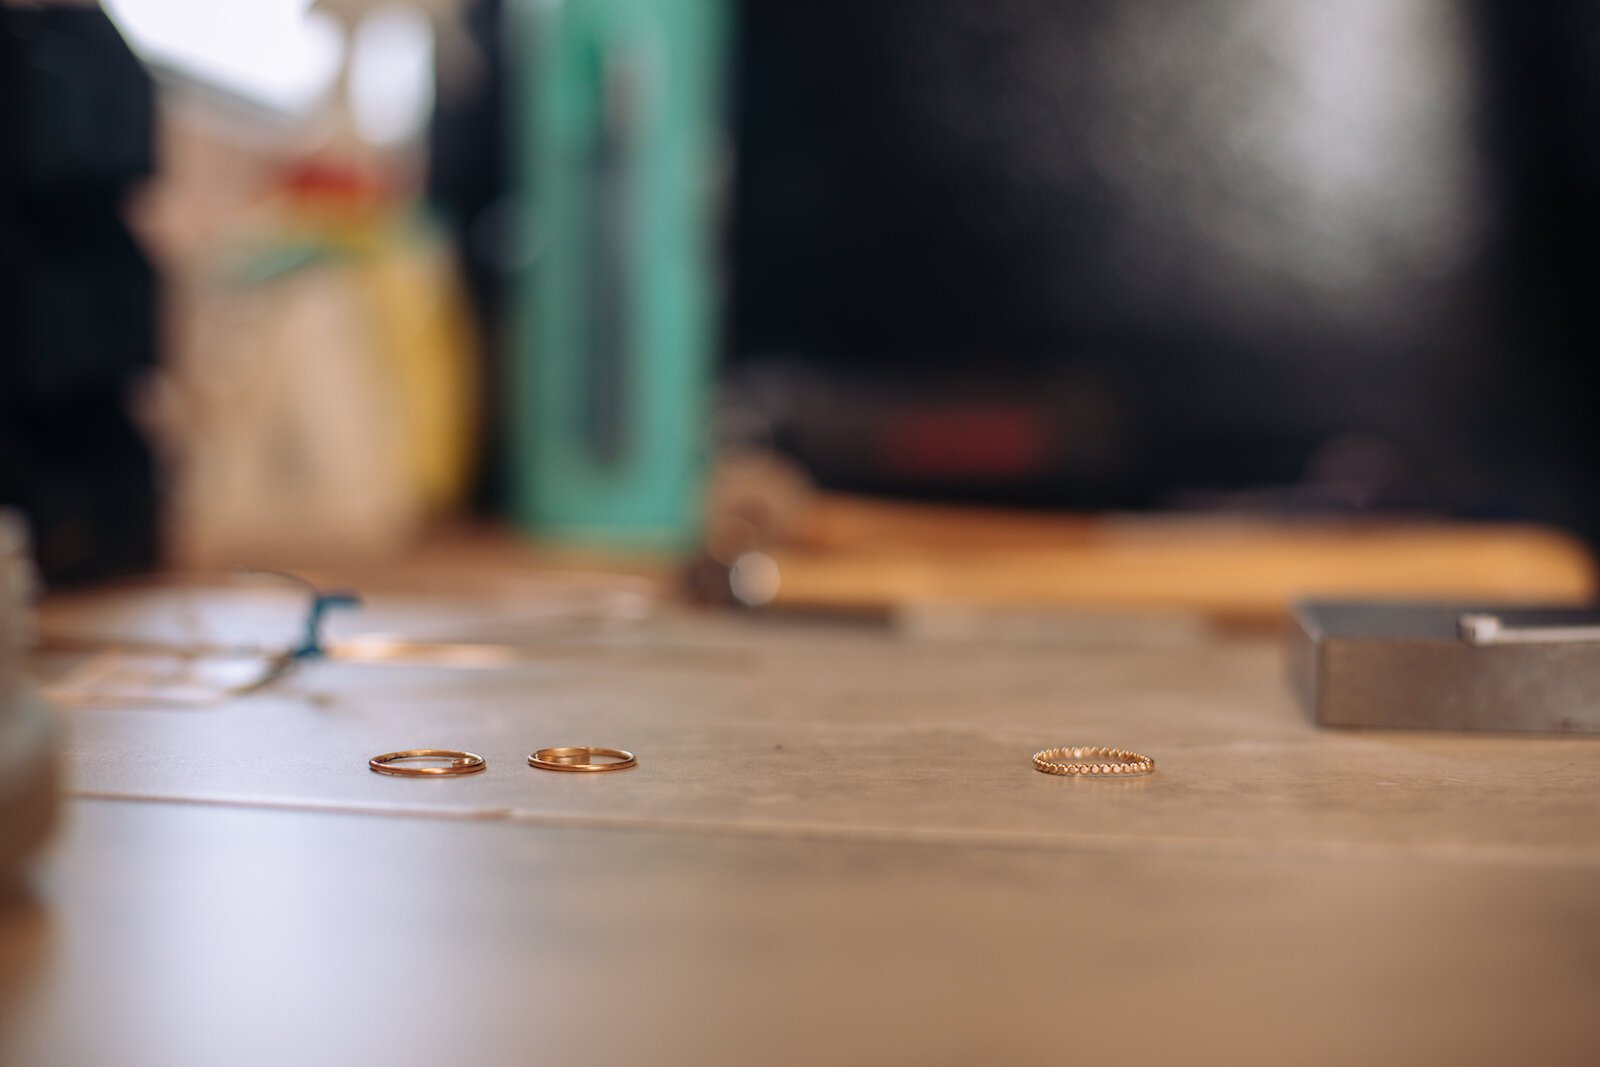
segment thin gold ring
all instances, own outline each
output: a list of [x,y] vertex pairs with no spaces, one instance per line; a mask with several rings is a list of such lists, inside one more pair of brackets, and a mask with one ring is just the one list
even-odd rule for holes
[[[1138,753],[1118,748],[1102,746],[1073,746],[1042,750],[1032,756],[1034,767],[1040,772],[1059,775],[1082,775],[1108,777],[1145,775],[1154,772],[1154,760]],[[1057,762],[1064,759],[1079,761],[1111,760],[1116,762]]]
[[[486,761],[477,754],[455,750],[427,749],[416,749],[386,753],[369,759],[369,768],[377,773],[395,776],[414,776],[421,777],[465,775],[480,772],[486,768]],[[430,767],[399,766],[399,760],[428,759],[450,759],[450,765]]]
[[[528,756],[528,764],[537,768],[556,771],[599,772],[619,770],[636,766],[637,761],[633,754],[624,750],[610,748],[586,746],[541,748]],[[610,762],[596,762],[580,758],[595,756],[614,757]]]

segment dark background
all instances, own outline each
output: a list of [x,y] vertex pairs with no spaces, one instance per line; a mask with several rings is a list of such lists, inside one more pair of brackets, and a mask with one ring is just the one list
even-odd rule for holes
[[[729,403],[829,487],[1028,506],[1221,509],[1273,513],[1421,513],[1553,521],[1600,543],[1594,298],[1600,218],[1600,7],[1591,3],[1407,2],[1045,0],[763,0],[735,5],[723,380]],[[122,221],[123,200],[153,170],[150,80],[96,8],[0,9],[0,501],[29,513],[45,573],[62,581],[139,568],[158,558],[158,477],[129,413],[140,378],[157,358],[156,277]],[[490,59],[475,95],[441,101],[432,134],[432,197],[457,232],[491,361],[504,344],[507,194],[502,6],[474,6],[466,25]],[[504,479],[489,462],[479,504],[494,509]]]
[[737,64],[729,367],[736,397],[768,416],[778,439],[830,485],[923,495],[1066,506],[1219,506],[1276,511],[1405,510],[1548,519],[1600,535],[1595,493],[1593,257],[1600,237],[1600,8],[1589,4],[1325,3],[1227,0],[1203,3],[914,0],[768,0],[742,5]]
[[150,566],[157,556],[159,506],[154,460],[130,414],[132,394],[156,358],[156,276],[122,217],[124,196],[152,172],[152,94],[149,78],[106,16],[95,7],[59,6],[31,9],[0,5],[0,506],[18,506],[29,518],[36,560],[47,577],[61,581],[88,580]]

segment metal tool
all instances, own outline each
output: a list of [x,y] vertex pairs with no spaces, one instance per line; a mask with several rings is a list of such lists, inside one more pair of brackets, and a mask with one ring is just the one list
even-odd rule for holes
[[1364,601],[1317,601],[1296,606],[1291,661],[1296,687],[1307,708],[1321,725],[1441,729],[1600,733],[1600,612],[1585,608],[1399,603]]

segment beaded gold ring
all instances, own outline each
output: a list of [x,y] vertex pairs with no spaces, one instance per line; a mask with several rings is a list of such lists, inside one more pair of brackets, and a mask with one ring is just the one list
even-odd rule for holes
[[[1036,770],[1049,774],[1076,776],[1125,777],[1151,774],[1154,770],[1154,761],[1149,757],[1124,749],[1102,746],[1073,746],[1047,749],[1036,753],[1031,757]],[[1068,759],[1075,762],[1061,762]],[[1094,762],[1106,760],[1115,762]]]

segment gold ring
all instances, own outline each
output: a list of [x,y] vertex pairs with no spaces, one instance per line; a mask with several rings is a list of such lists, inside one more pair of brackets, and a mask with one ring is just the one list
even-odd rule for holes
[[[386,753],[369,759],[369,768],[376,773],[397,776],[452,776],[476,773],[486,768],[486,761],[477,754],[455,750],[425,749],[417,749]],[[401,761],[415,759],[450,759],[450,764],[445,766],[418,767],[397,765]]]
[[[585,746],[541,748],[528,756],[528,763],[534,767],[548,770],[581,772],[588,771],[600,772],[619,770],[636,766],[638,762],[631,752],[619,749]],[[595,756],[613,757],[609,762],[594,762],[586,758]]]
[[[1103,746],[1075,746],[1048,749],[1035,753],[1032,758],[1034,767],[1040,772],[1060,775],[1129,776],[1151,774],[1154,769],[1154,761],[1149,757],[1127,750]],[[1116,762],[1057,762],[1064,759],[1076,760],[1112,760]]]

